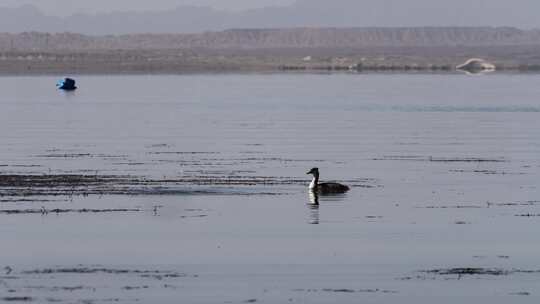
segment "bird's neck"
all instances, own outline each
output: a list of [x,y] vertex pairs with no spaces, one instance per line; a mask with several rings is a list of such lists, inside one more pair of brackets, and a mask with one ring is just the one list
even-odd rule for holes
[[319,180],[319,176],[318,175],[314,175],[309,187],[311,189],[316,189],[318,185]]

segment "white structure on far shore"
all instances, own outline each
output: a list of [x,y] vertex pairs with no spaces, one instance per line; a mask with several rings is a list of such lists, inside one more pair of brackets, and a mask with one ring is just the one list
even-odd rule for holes
[[475,71],[483,71],[487,72],[496,70],[496,66],[493,64],[488,62],[483,59],[477,58],[471,58],[466,61],[466,62],[462,64],[457,66],[456,69],[461,70],[474,72]]

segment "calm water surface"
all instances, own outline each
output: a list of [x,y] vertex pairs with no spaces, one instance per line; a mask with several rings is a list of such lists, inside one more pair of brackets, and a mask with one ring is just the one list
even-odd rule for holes
[[[159,179],[192,178],[274,180],[271,184],[259,182],[219,185],[177,184],[177,195],[33,197],[23,201],[0,196],[0,210],[52,208],[142,208],[140,213],[0,215],[0,267],[9,266],[14,270],[0,277],[0,297],[28,297],[37,302],[49,301],[106,303],[112,300],[149,303],[240,303],[244,302],[281,303],[359,303],[420,303],[468,301],[537,303],[540,297],[540,235],[536,232],[540,226],[540,75],[277,75],[77,76],[80,89],[70,94],[54,90],[55,77],[0,77],[0,174],[117,174]],[[323,180],[340,180],[353,186],[347,195],[319,198],[319,206],[312,205],[306,188],[310,178],[304,172],[319,166]],[[501,271],[505,274],[442,275],[422,271],[465,267]],[[67,270],[80,267],[94,270],[81,273]]]

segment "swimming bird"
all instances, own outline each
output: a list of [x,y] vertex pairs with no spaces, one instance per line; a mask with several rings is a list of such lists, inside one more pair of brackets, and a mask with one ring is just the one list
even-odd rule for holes
[[342,184],[336,183],[319,183],[319,176],[320,176],[318,168],[312,168],[307,174],[313,174],[313,179],[309,186],[310,191],[315,192],[319,194],[336,194],[345,193],[351,189],[347,186]]

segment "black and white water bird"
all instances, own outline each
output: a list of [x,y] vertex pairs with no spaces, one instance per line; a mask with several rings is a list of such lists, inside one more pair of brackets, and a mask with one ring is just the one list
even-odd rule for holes
[[309,186],[309,190],[313,192],[324,195],[325,194],[339,194],[344,193],[350,190],[349,186],[338,183],[319,183],[319,178],[320,174],[318,168],[312,168],[307,174],[313,175],[313,179]]

